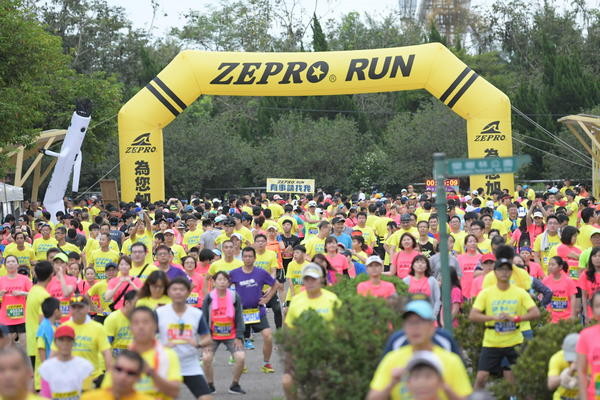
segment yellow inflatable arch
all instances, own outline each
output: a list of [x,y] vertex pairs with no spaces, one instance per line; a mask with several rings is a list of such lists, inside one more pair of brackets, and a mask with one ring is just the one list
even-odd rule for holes
[[[467,121],[468,158],[512,155],[511,115],[510,101],[507,96],[473,71],[441,44],[432,44],[395,48],[353,51],[298,53],[254,53],[183,51],[145,87],[121,108],[118,118],[121,185],[123,201],[132,201],[137,196],[150,201],[164,200],[164,170],[162,129],[202,94],[244,96],[287,96],[332,95],[425,89]],[[514,183],[512,174],[471,176],[471,188],[483,188],[488,192],[506,187],[512,193]],[[431,157],[428,153],[416,157]]]

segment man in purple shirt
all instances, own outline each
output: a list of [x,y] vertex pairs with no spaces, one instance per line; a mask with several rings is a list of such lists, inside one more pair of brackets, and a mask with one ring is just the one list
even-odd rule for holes
[[[270,362],[270,358],[272,353],[272,333],[266,315],[266,310],[265,306],[276,292],[280,284],[266,271],[260,268],[255,268],[256,253],[254,248],[247,247],[242,250],[242,260],[244,264],[242,267],[232,270],[230,273],[231,282],[235,285],[235,290],[242,300],[243,312],[243,316],[246,328],[245,332],[246,344],[246,348],[254,349],[254,345],[250,346],[249,340],[251,332],[260,332],[263,338],[263,350],[264,364],[261,370],[265,373],[271,373],[275,372]],[[270,286],[269,290],[263,294],[263,288],[264,284]]]
[[171,262],[173,258],[173,254],[171,249],[165,245],[159,245],[156,249],[156,259],[158,263],[157,267],[162,271],[165,272],[170,281],[176,277],[183,277],[189,279],[187,275],[183,270],[172,265]]

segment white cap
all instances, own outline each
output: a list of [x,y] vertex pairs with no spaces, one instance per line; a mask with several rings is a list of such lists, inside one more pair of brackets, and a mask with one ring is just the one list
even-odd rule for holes
[[376,255],[372,255],[367,258],[365,265],[367,265],[367,266],[373,263],[377,263],[383,266],[383,262],[381,258],[380,257]]
[[231,238],[235,237],[241,241],[242,239],[242,235],[238,233],[233,233],[231,236]]
[[413,368],[420,365],[427,365],[431,367],[437,371],[441,376],[443,373],[443,367],[441,362],[437,356],[433,352],[429,351],[417,351],[413,353],[413,356],[406,366],[406,370],[410,373]]
[[543,213],[541,211],[537,211],[533,213],[533,217],[536,218],[536,217],[543,218]]
[[170,234],[174,235],[175,234],[173,230],[171,229],[167,229],[162,233],[165,234]]
[[276,194],[273,196],[274,201],[275,200],[279,200],[282,199],[280,195]]
[[309,207],[316,207],[317,205],[316,201],[312,200],[314,201],[309,201],[308,204]]
[[302,276],[303,278],[307,276],[316,279],[321,279],[323,276],[323,272],[321,267],[315,263],[309,263],[303,268],[302,272]]
[[477,196],[479,194],[477,190],[473,190],[472,193],[472,194]]
[[473,198],[469,195],[467,195],[464,197],[464,201],[466,202],[471,200]]
[[490,200],[486,202],[486,207],[491,208],[493,209],[494,207],[494,202],[491,200]]

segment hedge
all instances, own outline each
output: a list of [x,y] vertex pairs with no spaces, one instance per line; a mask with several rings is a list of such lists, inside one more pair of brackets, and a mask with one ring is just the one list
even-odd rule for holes
[[[336,309],[334,323],[327,323],[314,311],[310,310],[304,313],[295,321],[292,329],[285,327],[276,333],[275,337],[297,386],[299,399],[363,399],[368,391],[369,383],[382,354],[382,350],[390,333],[399,328],[401,324],[401,317],[397,304],[380,298],[357,296],[356,285],[360,282],[366,280],[367,276],[360,276],[355,279],[342,279],[337,285],[326,288],[337,294],[343,304]],[[385,280],[393,282],[399,290],[399,300],[404,299],[406,292],[406,285],[396,277],[384,277]]]

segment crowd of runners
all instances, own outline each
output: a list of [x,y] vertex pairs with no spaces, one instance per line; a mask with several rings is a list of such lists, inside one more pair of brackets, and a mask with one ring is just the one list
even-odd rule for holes
[[[176,399],[183,383],[197,399],[211,399],[215,391],[243,394],[243,374],[250,368],[273,374],[273,329],[295,329],[294,322],[306,309],[314,309],[333,325],[340,299],[326,288],[342,279],[362,278],[356,296],[396,297],[396,287],[381,277],[396,276],[405,282],[410,296],[403,311],[403,330],[391,334],[370,384],[368,399],[466,399],[485,389],[491,374],[514,383],[511,367],[519,357],[521,344],[533,337],[530,321],[541,318],[540,308],[549,310],[548,324],[571,318],[585,326],[580,334],[568,334],[548,364],[548,386],[556,399],[600,399],[600,327],[593,322],[600,316],[600,208],[585,187],[566,181],[537,192],[523,185],[514,192],[449,192],[447,198],[452,315],[455,328],[466,301],[472,303],[469,320],[486,326],[479,360],[472,360],[474,381],[469,378],[460,346],[443,326],[438,211],[431,191],[419,193],[411,186],[394,195],[379,192],[351,194],[318,192],[314,195],[241,195],[224,199],[195,196],[188,200],[170,199],[166,202],[106,204],[94,196],[79,201],[65,200],[65,211],[51,217],[41,204],[25,202],[22,214],[5,216],[0,234],[0,398],[13,400],[38,399]],[[215,388],[214,355],[221,345],[230,353],[231,383],[227,388]],[[287,399],[301,398],[290,370],[283,371],[283,388]],[[261,365],[246,364],[246,351],[262,351]]]

